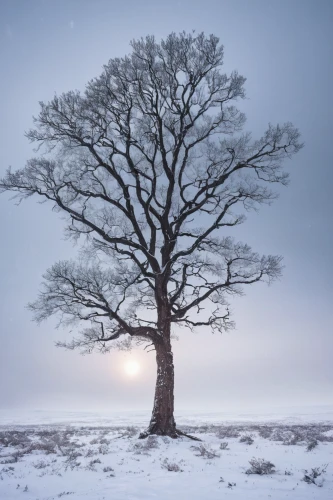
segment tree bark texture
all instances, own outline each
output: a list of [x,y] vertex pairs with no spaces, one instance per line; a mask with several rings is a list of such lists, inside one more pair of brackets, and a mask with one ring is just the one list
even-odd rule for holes
[[176,438],[178,435],[174,418],[174,370],[173,357],[170,340],[168,338],[162,343],[155,345],[156,352],[157,374],[153,411],[150,423],[146,432],[142,433],[142,437],[145,437],[150,434],[165,435]]

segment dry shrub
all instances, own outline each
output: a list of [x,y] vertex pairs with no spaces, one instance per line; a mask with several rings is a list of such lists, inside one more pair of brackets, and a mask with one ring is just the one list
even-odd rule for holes
[[220,456],[217,452],[206,445],[202,444],[198,445],[200,446],[191,446],[191,449],[197,452],[195,455],[196,456],[202,457],[207,459],[211,459],[215,458],[220,457]]
[[159,448],[159,445],[157,437],[153,435],[149,435],[145,441],[135,443],[133,447],[133,450],[135,454],[149,454],[149,451]]
[[309,452],[313,450],[314,448],[318,446],[318,442],[317,440],[313,440],[308,443],[306,451]]
[[241,437],[239,441],[242,443],[249,444],[247,445],[251,445],[255,442],[254,441],[251,435],[247,434],[242,436]]
[[307,470],[304,471],[304,476],[302,480],[308,484],[313,484],[319,487],[323,487],[323,477],[319,480],[317,479],[325,473],[327,468],[328,464],[327,464],[320,467],[312,468],[310,472]]
[[183,471],[179,465],[177,463],[173,462],[169,462],[167,458],[165,458],[161,465],[163,469],[165,469],[172,472],[183,472]]
[[275,469],[275,465],[269,461],[259,458],[254,458],[249,461],[249,462],[251,466],[246,472],[246,474],[250,474],[267,475],[271,474],[275,472],[274,467]]

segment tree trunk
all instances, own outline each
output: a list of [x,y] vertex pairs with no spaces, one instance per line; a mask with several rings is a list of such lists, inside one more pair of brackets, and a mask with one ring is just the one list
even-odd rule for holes
[[165,339],[163,342],[155,345],[156,352],[157,372],[157,376],[154,401],[154,405],[151,420],[148,428],[140,437],[144,438],[150,434],[163,435],[175,438],[180,434],[176,429],[174,417],[174,373],[173,356],[171,348],[171,344],[169,339]]

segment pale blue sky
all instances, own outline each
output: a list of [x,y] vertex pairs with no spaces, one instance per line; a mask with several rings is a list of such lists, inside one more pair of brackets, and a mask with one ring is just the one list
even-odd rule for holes
[[[240,104],[248,119],[245,128],[260,136],[268,123],[291,121],[300,129],[305,147],[290,164],[291,184],[271,207],[263,207],[259,214],[252,214],[246,224],[238,228],[236,236],[261,252],[284,255],[286,268],[282,280],[269,288],[261,284],[247,291],[247,296],[234,302],[232,306],[238,329],[222,336],[181,334],[179,343],[175,343],[176,409],[225,410],[306,404],[332,404],[333,368],[333,270],[333,196],[332,136],[333,124],[333,2],[321,0],[242,0],[129,1],[97,0],[5,0],[0,3],[0,59],[1,63],[0,98],[1,120],[0,175],[10,165],[19,169],[33,153],[23,133],[32,125],[32,116],[38,112],[38,101],[51,99],[55,93],[83,87],[87,80],[98,75],[109,58],[126,55],[132,38],[153,34],[159,39],[172,31],[194,30],[217,34],[225,47],[225,70],[236,69],[247,78],[247,99]],[[0,262],[0,407],[144,409],[151,408],[155,378],[154,355],[138,352],[82,357],[77,353],[60,351],[54,347],[54,341],[65,333],[55,331],[53,322],[36,327],[24,305],[36,297],[42,273],[55,261],[75,255],[76,250],[62,238],[62,220],[45,205],[39,205],[33,198],[17,207],[4,194],[0,197],[1,231]],[[132,380],[123,375],[123,363],[128,358],[138,359],[142,366],[140,376]]]

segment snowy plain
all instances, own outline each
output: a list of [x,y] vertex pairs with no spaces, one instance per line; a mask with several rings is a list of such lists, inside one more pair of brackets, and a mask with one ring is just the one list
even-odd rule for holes
[[[184,431],[200,438],[201,442],[183,438],[175,440],[164,437],[151,437],[146,440],[138,440],[138,434],[147,424],[150,412],[48,412],[42,411],[26,412],[0,411],[0,500],[68,500],[139,500],[160,499],[203,500],[232,499],[237,500],[284,499],[307,500],[333,500],[333,408],[326,407],[299,411],[285,410],[266,413],[203,413],[181,412],[177,417],[178,426]],[[275,465],[267,474],[247,474],[253,469],[250,462],[253,458],[266,460]],[[313,482],[304,480],[305,476],[312,478],[313,468],[321,473]]]

